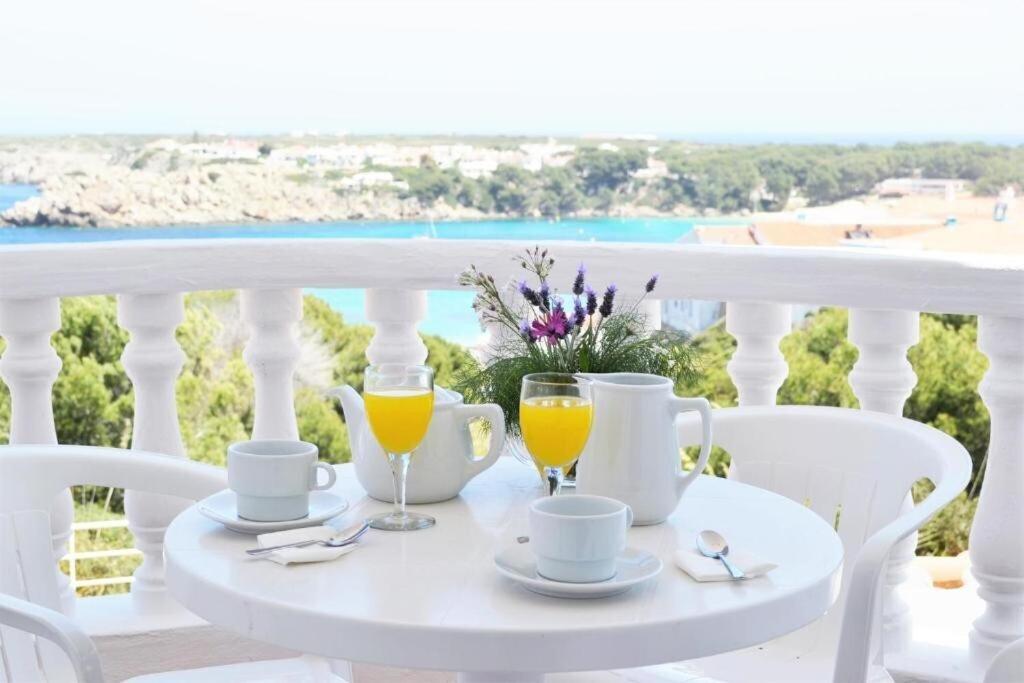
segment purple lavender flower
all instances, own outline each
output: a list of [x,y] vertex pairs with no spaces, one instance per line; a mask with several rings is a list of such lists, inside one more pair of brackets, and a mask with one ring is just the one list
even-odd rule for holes
[[659,277],[658,274],[654,274],[647,282],[645,286],[645,292],[650,293],[654,290],[657,283]]
[[583,294],[584,290],[585,270],[585,266],[581,263],[579,267],[573,283],[572,290],[573,294],[577,296],[577,297]]
[[587,299],[586,308],[587,315],[593,315],[597,309],[598,305],[597,293],[588,285],[585,290]]
[[603,296],[599,311],[602,317],[606,318],[610,316],[612,312],[614,299],[617,289],[615,285],[611,283],[606,290]]
[[547,283],[542,283],[538,295],[541,303],[540,308],[544,311],[551,311],[550,290]]
[[519,285],[519,291],[526,301],[533,306],[541,307],[541,300],[537,293],[529,287],[525,281],[521,281]]
[[586,311],[580,298],[577,296],[575,300],[573,321],[574,319],[575,326],[580,327],[584,322],[587,316]]
[[523,320],[520,324],[519,331],[523,339],[529,343],[534,343],[536,339],[532,330],[530,324],[527,320]]

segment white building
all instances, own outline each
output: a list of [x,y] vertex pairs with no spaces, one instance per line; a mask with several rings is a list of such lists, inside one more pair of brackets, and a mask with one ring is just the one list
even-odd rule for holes
[[966,181],[957,179],[925,178],[904,177],[885,179],[875,187],[876,194],[892,196],[921,195],[940,195],[948,197],[955,197],[956,193],[963,192],[966,188]]

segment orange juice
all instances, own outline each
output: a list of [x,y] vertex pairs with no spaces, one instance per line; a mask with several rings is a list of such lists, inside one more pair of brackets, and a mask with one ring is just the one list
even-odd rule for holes
[[590,431],[594,407],[590,400],[578,397],[564,396],[538,396],[522,400],[520,406],[520,425],[524,442],[535,462],[541,467],[565,467],[570,465],[578,458],[586,443]]
[[433,391],[420,388],[396,388],[394,389],[380,389],[370,392],[364,392],[365,407],[372,432],[385,451],[394,454],[410,453],[417,447],[426,435],[432,415],[434,396]]

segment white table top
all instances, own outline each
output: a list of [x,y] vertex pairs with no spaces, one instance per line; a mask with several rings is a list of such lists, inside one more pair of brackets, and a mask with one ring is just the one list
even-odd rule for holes
[[[517,671],[532,673],[633,667],[707,656],[767,641],[807,624],[826,612],[838,594],[843,551],[838,537],[828,525],[806,508],[775,494],[727,480],[701,476],[689,489],[667,523],[630,529],[628,544],[660,555],[666,566],[657,578],[618,596],[595,600],[565,600],[536,595],[500,576],[493,566],[494,553],[527,531],[526,504],[541,494],[536,472],[508,456],[471,482],[457,499],[424,508],[438,519],[436,528],[406,533],[371,531],[357,551],[329,563],[286,566],[246,557],[242,550],[255,546],[254,537],[234,533],[201,516],[193,505],[176,518],[168,529],[165,542],[167,582],[173,597],[211,623],[259,640],[326,657],[406,667],[462,671]],[[742,582],[696,583],[675,566],[671,556],[678,547],[692,547],[696,533],[708,527],[724,533],[733,548],[744,548],[781,565],[767,576]],[[335,491],[351,500],[351,507],[334,525],[345,526],[389,506],[365,497],[350,465],[339,466]]]

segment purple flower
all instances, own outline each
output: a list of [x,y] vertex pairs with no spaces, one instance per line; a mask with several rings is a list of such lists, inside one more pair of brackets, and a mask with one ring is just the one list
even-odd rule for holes
[[524,320],[520,324],[519,331],[524,340],[528,342],[528,343],[532,343],[536,341],[533,331],[528,321]]
[[568,334],[569,330],[569,321],[563,310],[560,307],[542,319],[533,320],[531,331],[532,335],[537,339],[544,339],[549,346],[554,346]]
[[599,311],[602,317],[606,318],[611,315],[613,306],[614,299],[617,289],[615,285],[611,283],[606,290],[603,296]]
[[584,290],[585,268],[584,264],[581,263],[579,267],[571,289],[574,295],[579,296],[583,294]]
[[645,292],[649,293],[654,290],[658,280],[658,274],[654,274],[648,281],[645,286]]
[[541,307],[541,300],[537,293],[528,286],[525,281],[521,281],[519,285],[519,291],[526,301],[533,306]]
[[585,290],[587,299],[586,308],[587,315],[593,315],[597,309],[598,305],[597,293],[588,285]]
[[550,290],[547,283],[542,283],[538,293],[541,304],[540,307],[543,311],[551,311],[550,294]]
[[578,296],[575,300],[574,313],[574,322],[577,327],[581,327],[587,316],[587,314],[582,302]]

